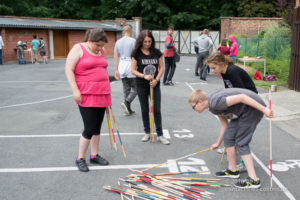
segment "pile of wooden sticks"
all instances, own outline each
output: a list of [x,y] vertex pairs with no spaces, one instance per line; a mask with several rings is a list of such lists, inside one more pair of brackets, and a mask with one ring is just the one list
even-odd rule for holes
[[[227,184],[218,183],[219,179],[194,178],[188,177],[170,177],[167,175],[176,175],[185,173],[171,173],[151,174],[141,171],[129,169],[134,172],[123,179],[121,177],[118,182],[118,186],[116,187],[105,185],[104,189],[115,192],[120,194],[122,200],[127,199],[131,200],[135,198],[139,199],[154,200],[179,200],[183,199],[196,200],[204,198],[211,199],[214,193],[209,192],[202,189],[196,188],[196,186],[201,186],[217,188],[222,187],[232,186]],[[199,171],[197,172],[188,172],[191,173],[204,173],[204,171]],[[120,181],[124,183],[121,187]]]

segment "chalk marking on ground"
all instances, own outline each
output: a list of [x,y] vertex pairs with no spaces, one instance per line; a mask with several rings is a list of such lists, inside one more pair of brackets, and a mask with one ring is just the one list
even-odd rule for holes
[[[34,172],[49,172],[68,171],[78,171],[78,168],[76,167],[46,167],[42,168],[0,168],[0,173],[15,173]],[[92,170],[101,170],[120,169],[126,169],[130,168],[135,169],[139,169],[139,168],[143,169],[151,167],[156,165],[158,164],[141,164],[139,165],[118,165],[98,166],[89,166],[89,169]],[[166,168],[169,166],[165,165],[163,165],[159,167],[162,168]]]
[[[279,189],[280,187],[281,189],[290,200],[296,200],[295,198],[289,191],[280,181],[273,173],[273,178],[274,182],[278,185]],[[252,155],[254,159],[262,168],[269,176],[269,169],[261,162],[263,161],[260,161],[256,155],[252,152]],[[186,85],[193,91],[195,90],[190,84],[186,82]]]
[[[49,134],[45,135],[0,135],[0,138],[41,138],[58,137],[79,137],[82,135],[80,134]],[[168,139],[172,138],[171,137],[168,130],[167,129],[163,129],[163,133],[166,138]],[[124,133],[120,132],[120,135],[143,135],[146,133],[133,133],[135,132],[129,133]],[[101,136],[107,136],[110,134],[108,133],[101,133]]]
[[[280,181],[274,174],[272,174],[273,180],[278,186],[285,194],[290,200],[296,200],[295,198],[290,192]],[[269,176],[270,172],[270,171],[257,156],[252,152],[252,155],[254,159],[262,168]]]
[[66,99],[74,96],[72,95],[67,95],[69,96],[64,96],[56,98],[45,100],[40,101],[28,102],[30,103],[17,104],[13,105],[1,106],[0,109],[15,107],[30,105],[38,104],[43,103],[54,101]]
[[68,81],[0,81],[0,83],[11,83],[9,84],[14,83],[68,83]]

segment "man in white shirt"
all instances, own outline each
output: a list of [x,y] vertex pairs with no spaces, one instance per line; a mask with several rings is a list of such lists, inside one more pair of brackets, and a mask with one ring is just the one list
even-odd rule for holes
[[2,48],[3,50],[4,43],[2,39],[1,32],[0,35],[0,64],[3,64],[3,55]]
[[123,37],[117,41],[114,50],[114,59],[115,73],[115,77],[117,80],[121,78],[123,84],[124,102],[120,104],[126,115],[130,115],[134,113],[131,109],[130,103],[133,101],[137,94],[135,82],[135,77],[131,72],[131,53],[135,46],[135,39],[131,37],[132,35],[132,27],[129,23],[123,27]]

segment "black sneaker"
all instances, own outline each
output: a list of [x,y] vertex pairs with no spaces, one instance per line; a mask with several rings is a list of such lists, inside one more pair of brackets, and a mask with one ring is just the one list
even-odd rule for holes
[[169,81],[169,85],[172,86],[174,86],[174,83],[171,81]]
[[247,178],[243,180],[239,180],[238,182],[233,185],[238,188],[253,189],[257,189],[261,187],[261,183],[259,178],[258,177],[256,181],[249,177],[247,177]]
[[135,111],[131,110],[131,107],[129,110],[130,115],[133,114],[135,114]]
[[108,161],[97,154],[95,158],[90,158],[90,163],[98,164],[103,165],[109,165],[109,162]]
[[84,158],[82,158],[79,160],[76,159],[75,163],[79,170],[79,171],[84,172],[88,172],[89,170],[89,169]]
[[218,177],[233,178],[239,178],[240,176],[240,174],[238,170],[237,170],[234,172],[228,169],[218,172],[217,171],[215,175]]

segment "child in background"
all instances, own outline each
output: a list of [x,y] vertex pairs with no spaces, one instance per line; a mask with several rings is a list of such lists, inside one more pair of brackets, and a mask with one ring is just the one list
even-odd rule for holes
[[225,55],[229,55],[230,51],[230,50],[227,46],[227,40],[225,39],[223,39],[221,43],[221,46],[217,49],[221,54]]
[[238,188],[253,189],[258,189],[261,185],[260,181],[256,174],[252,156],[249,145],[257,125],[260,121],[264,113],[268,118],[273,118],[273,112],[266,106],[264,102],[259,96],[259,95],[247,89],[235,88],[227,88],[209,95],[200,90],[193,91],[189,97],[189,103],[195,111],[202,113],[205,109],[209,109],[210,112],[217,115],[222,126],[219,137],[216,143],[211,146],[212,151],[213,150],[219,147],[224,139],[224,145],[226,148],[228,160],[228,167],[226,170],[215,173],[217,177],[240,178],[240,173],[236,166],[236,151],[238,151],[245,163],[248,173],[248,177],[244,180],[240,180],[233,185]]

